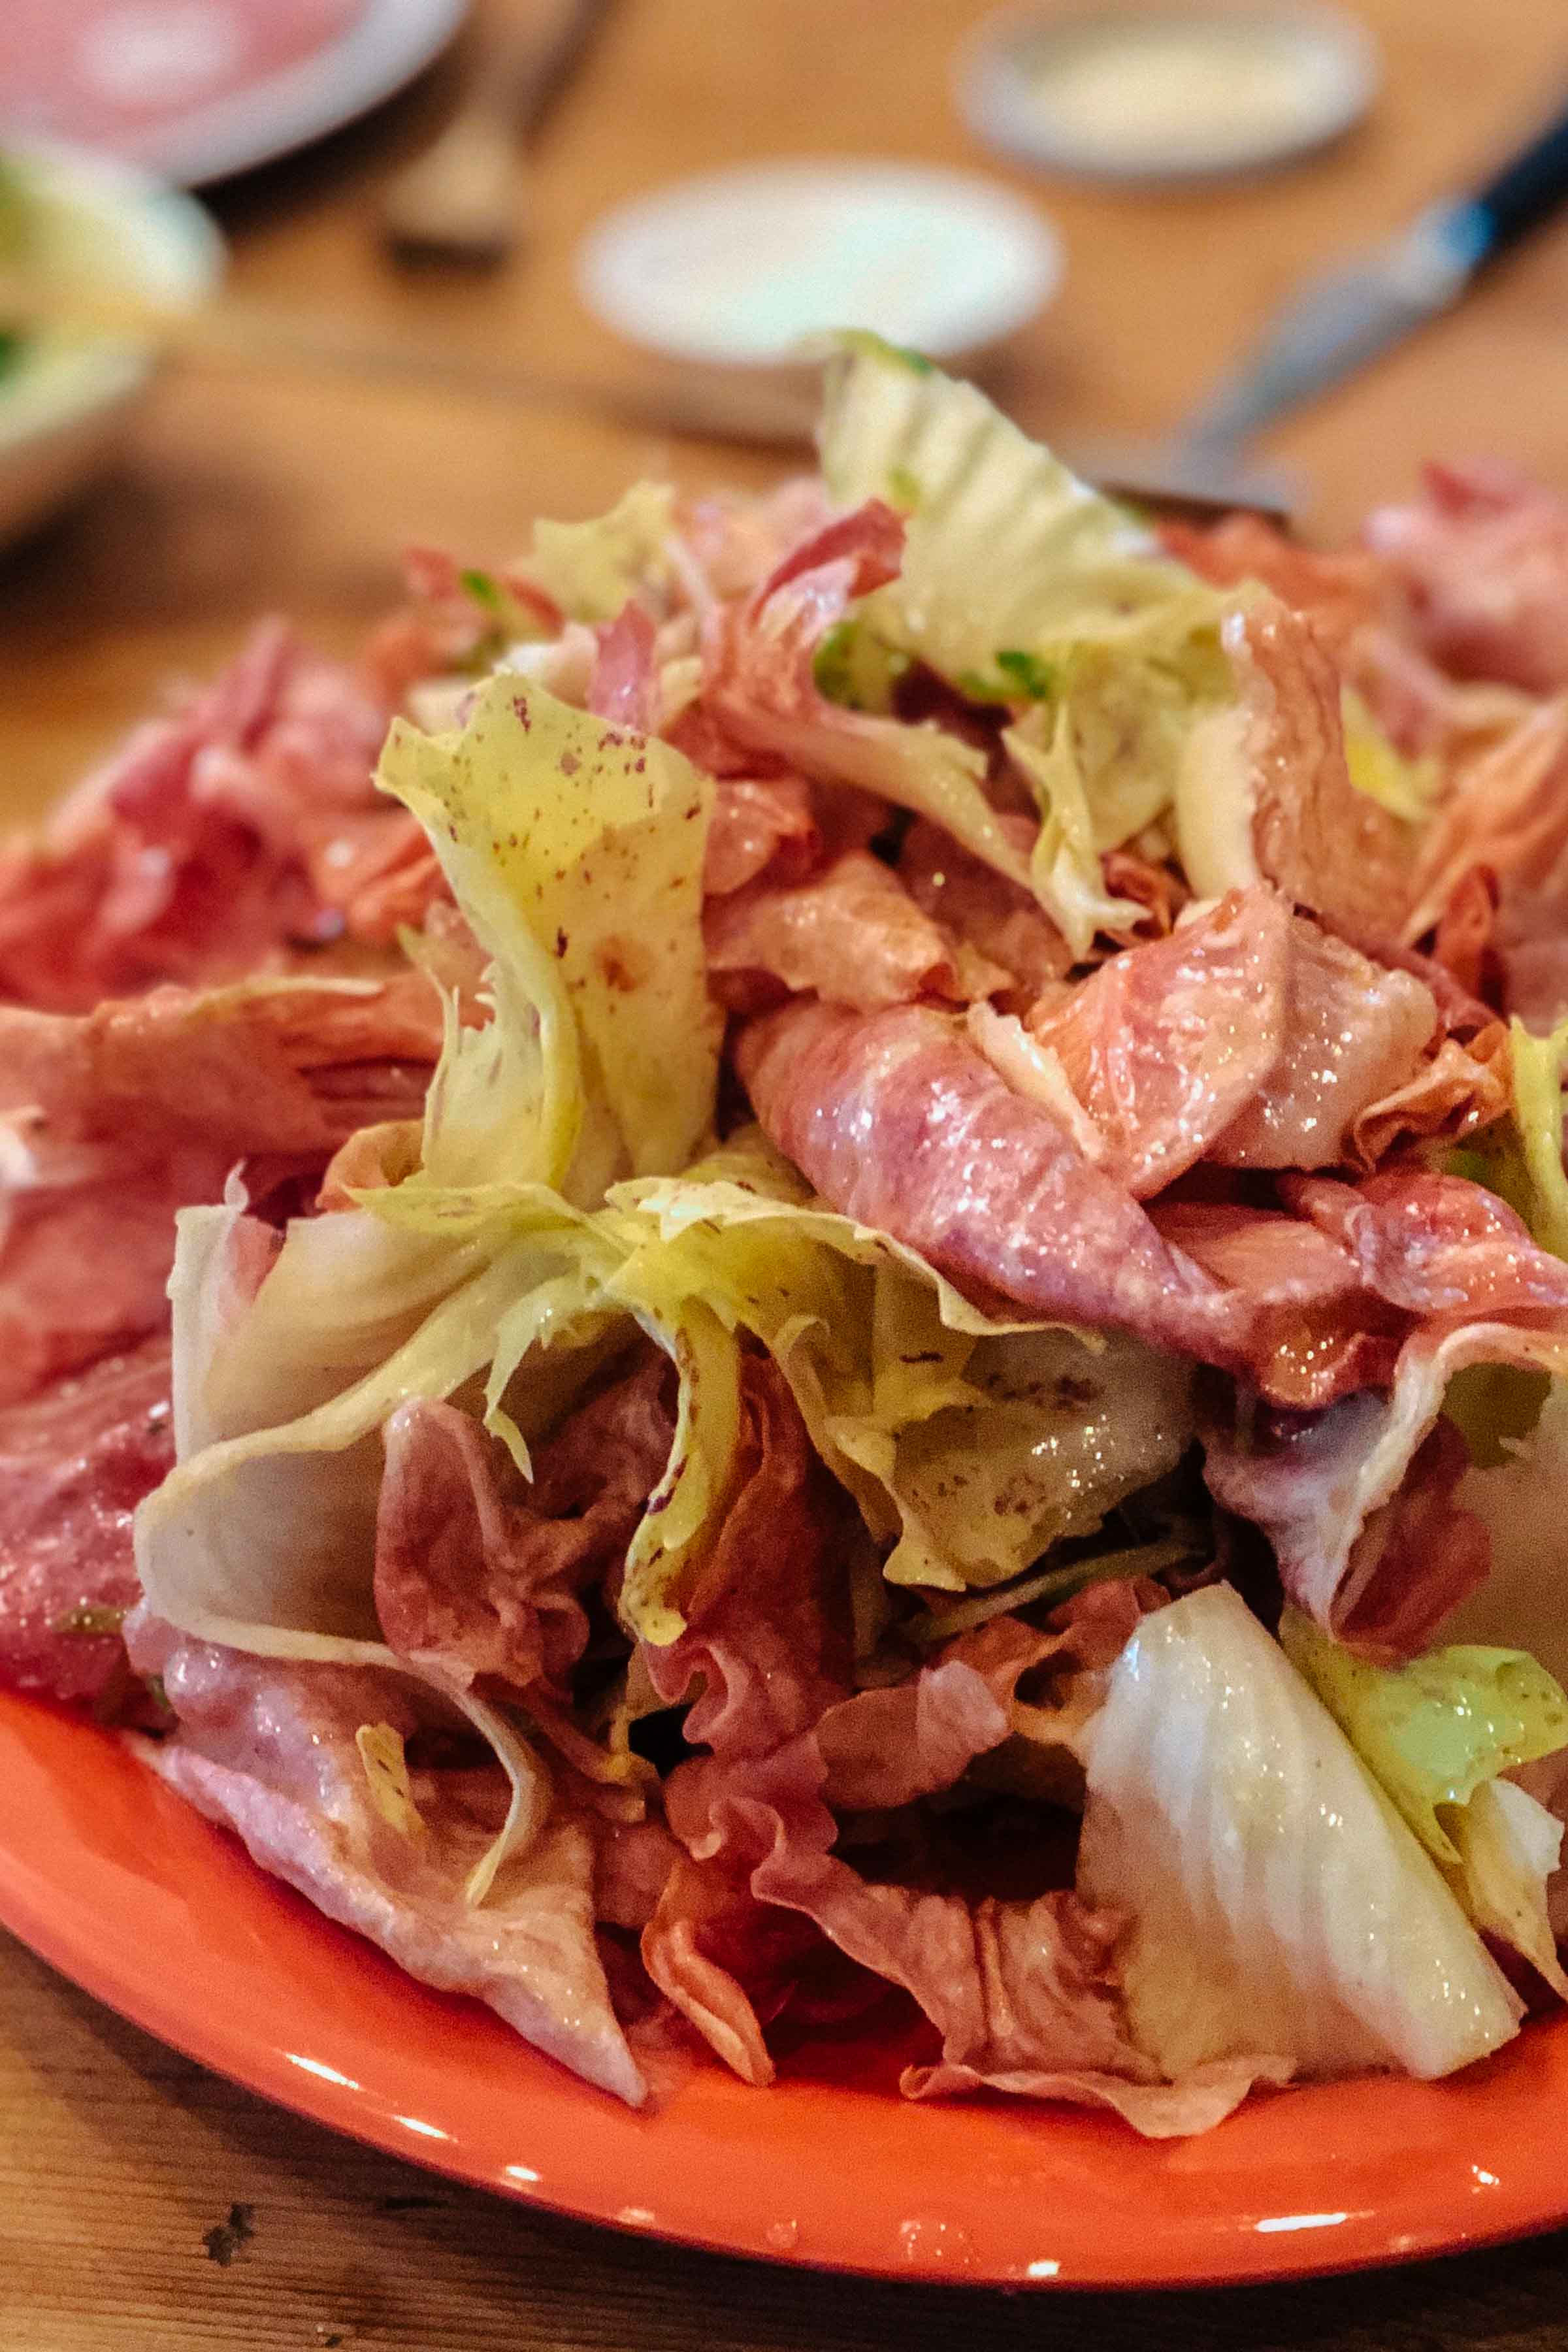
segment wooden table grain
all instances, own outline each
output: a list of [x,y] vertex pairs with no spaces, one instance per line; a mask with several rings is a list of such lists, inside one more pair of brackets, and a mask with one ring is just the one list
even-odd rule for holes
[[[827,2280],[622,2240],[456,2188],[275,2110],[155,2044],[0,1937],[0,2347],[10,2352],[387,2347],[401,2352],[679,2352],[945,2345],[957,2327],[985,2346],[1340,2347],[1342,2352],[1543,2352],[1568,2340],[1568,2239],[1349,2281],[1194,2297],[1015,2298]],[[272,377],[195,373],[165,379],[110,484],[47,536],[0,561],[0,797],[6,818],[39,806],[144,707],[159,679],[212,666],[258,610],[287,608],[326,644],[344,646],[393,594],[398,547],[435,540],[481,562],[518,548],[535,512],[592,513],[641,470],[699,483],[768,480],[777,465],[756,453],[658,443],[582,417],[523,415],[479,401]],[[381,116],[218,198],[244,290],[563,371],[627,372],[641,365],[579,311],[572,291],[572,243],[604,205],[683,170],[769,152],[856,151],[980,163],[946,97],[951,58],[976,12],[962,0],[624,0],[540,148],[534,244],[509,275],[480,284],[394,277],[371,239],[376,183],[438,120],[463,72],[463,52]],[[1024,420],[1052,436],[1152,432],[1180,411],[1282,286],[1325,252],[1377,233],[1502,149],[1568,88],[1568,5],[1549,0],[1359,0],[1386,58],[1387,83],[1373,121],[1338,151],[1270,179],[1157,198],[1012,176],[1052,211],[1068,242],[1063,297],[1007,355],[1008,394]],[[1568,226],[1519,254],[1458,313],[1278,437],[1312,480],[1309,528],[1345,530],[1370,500],[1405,487],[1424,453],[1506,452],[1568,487]]]

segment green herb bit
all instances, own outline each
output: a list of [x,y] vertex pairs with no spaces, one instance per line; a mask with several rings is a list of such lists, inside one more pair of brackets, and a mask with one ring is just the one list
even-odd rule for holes
[[905,514],[915,514],[921,502],[921,486],[918,478],[908,467],[896,465],[889,468],[886,479],[887,493],[889,503]]
[[509,603],[500,584],[489,573],[479,569],[468,569],[459,572],[459,584],[469,598],[486,611],[499,616],[507,611]]
[[[24,258],[31,241],[32,215],[22,172],[10,158],[0,152],[0,264],[12,264]],[[26,349],[26,337],[14,330],[0,329],[0,377],[17,367]]]
[[1028,699],[1038,701],[1049,700],[1055,689],[1056,674],[1052,666],[1028,651],[1021,649],[1004,649],[996,655],[997,668]]
[[845,618],[834,625],[823,638],[814,657],[813,675],[817,690],[827,699],[841,704],[848,702],[852,688],[851,664],[856,626],[853,621]]

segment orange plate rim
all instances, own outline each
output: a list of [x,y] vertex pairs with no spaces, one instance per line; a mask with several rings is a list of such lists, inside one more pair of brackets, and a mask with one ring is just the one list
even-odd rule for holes
[[1386,2080],[1313,2086],[1260,2098],[1202,2139],[1147,2144],[1102,2115],[994,2100],[913,2106],[896,2097],[892,2056],[826,2039],[805,2048],[770,2092],[751,2091],[715,2066],[696,2068],[654,2113],[634,2114],[529,2049],[479,2003],[429,1991],[252,1864],[236,1842],[187,1808],[117,1737],[27,1699],[0,1696],[0,1921],[89,1993],[225,2076],[324,2125],[444,2173],[573,2217],[726,2252],[893,2278],[1017,2287],[1130,2289],[1279,2281],[1469,2249],[1550,2228],[1568,2219],[1560,2121],[1568,2101],[1568,2020],[1534,2023],[1498,2058],[1440,2085]]

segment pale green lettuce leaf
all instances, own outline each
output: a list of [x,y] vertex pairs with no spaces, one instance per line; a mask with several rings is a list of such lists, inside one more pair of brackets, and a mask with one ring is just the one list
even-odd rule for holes
[[1289,2061],[1308,2077],[1393,2067],[1426,2080],[1449,2074],[1511,2039],[1524,2010],[1430,1856],[1310,1685],[1229,1585],[1206,1586],[1145,1617],[1110,1670],[1104,1703],[1088,1727],[1088,1793],[1079,1859],[1078,1892],[1128,1921],[1119,1958],[1131,2037],[1172,2076],[1205,2063],[1260,2053]]
[[1503,1771],[1554,1752],[1568,1743],[1568,1697],[1550,1674],[1524,1652],[1468,1645],[1439,1647],[1395,1668],[1375,1665],[1333,1641],[1298,1612],[1289,1611],[1281,1622],[1280,1640],[1291,1660],[1310,1683],[1434,1858],[1448,1865],[1457,1861],[1449,1809],[1465,1807],[1479,1787]]
[[1279,1626],[1282,1644],[1434,1860],[1477,1925],[1515,1944],[1556,1984],[1562,1979],[1546,1920],[1545,1880],[1556,1864],[1561,1833],[1542,1835],[1533,1800],[1500,1780],[1502,1773],[1554,1754],[1568,1744],[1568,1697],[1545,1668],[1521,1651],[1468,1645],[1436,1648],[1398,1667],[1382,1668],[1354,1655],[1291,1610]]
[[670,486],[644,480],[634,484],[607,514],[581,523],[537,521],[526,571],[571,619],[590,623],[614,620],[635,592],[661,586],[669,575],[668,547],[673,530],[674,491]]
[[1427,822],[1444,786],[1441,762],[1432,754],[1406,758],[1395,747],[1361,696],[1348,686],[1341,693],[1347,766],[1352,785],[1405,822],[1417,828]]
[[1510,1780],[1500,1779],[1483,1783],[1468,1804],[1456,1810],[1451,1828],[1460,1862],[1448,1877],[1477,1927],[1523,1956],[1554,1991],[1568,2000],[1568,1976],[1563,1971],[1550,1916],[1549,1885],[1559,1866],[1564,1826],[1536,1797]]
[[901,576],[868,599],[862,610],[883,640],[921,659],[951,681],[1008,699],[1034,699],[1028,667],[1016,659],[998,667],[999,655],[1047,661],[1056,646],[1139,635],[1149,612],[1205,593],[1124,510],[1084,485],[1046,448],[1031,441],[976,389],[867,334],[848,335],[828,366],[818,436],[825,480],[834,500],[851,507],[876,497],[905,511],[907,532]]
[[667,1467],[628,1548],[620,1603],[623,1619],[633,1633],[658,1646],[677,1639],[685,1624],[682,1608],[693,1571],[710,1545],[733,1491],[742,1432],[742,1356],[734,1328],[683,1280],[684,1269],[666,1253],[635,1250],[609,1286],[610,1296],[635,1316],[639,1326],[670,1357],[679,1376],[677,1427]]
[[1139,835],[1173,805],[1187,739],[1205,713],[1235,700],[1235,678],[1218,640],[1227,600],[1173,561],[1117,507],[1079,483],[1047,450],[1030,441],[975,391],[867,338],[856,337],[830,366],[821,437],[825,472],[833,496],[848,503],[877,495],[906,509],[906,541],[900,575],[861,602],[854,630],[924,661],[969,695],[1028,713],[1005,740],[1040,804],[1044,830],[1034,857],[1033,887],[1081,957],[1098,931],[1124,928],[1136,913],[1104,891],[1099,856]]
[[1045,718],[1043,728],[1034,721],[1005,730],[1004,741],[1036,797],[1042,818],[1032,853],[1031,879],[1036,897],[1056,922],[1077,960],[1086,958],[1098,933],[1124,930],[1142,918],[1142,908],[1108,893],[1095,838],[1094,816],[1078,752],[1069,706],[1063,704]]
[[[374,1527],[383,1465],[381,1425],[409,1396],[449,1397],[490,1361],[498,1324],[516,1297],[536,1291],[560,1262],[550,1234],[500,1244],[488,1259],[459,1248],[433,1254],[428,1242],[353,1212],[298,1223],[247,1313],[223,1312],[225,1234],[216,1223],[235,1211],[190,1212],[174,1286],[177,1380],[191,1391],[177,1417],[204,1441],[137,1510],[134,1549],[143,1592],[153,1612],[193,1637],[291,1661],[385,1666],[424,1682],[469,1717],[507,1770],[511,1794],[506,1823],[468,1882],[470,1900],[479,1901],[501,1863],[532,1841],[549,1807],[548,1779],[513,1722],[429,1664],[400,1658],[382,1641],[374,1603]],[[281,1426],[260,1422],[281,1390],[318,1402]],[[311,1279],[299,1280],[288,1258],[296,1238],[308,1234],[316,1253]],[[334,1245],[359,1277],[347,1293],[327,1279]],[[364,1280],[368,1262],[379,1255],[385,1281],[379,1291]],[[419,1292],[444,1278],[449,1287],[426,1312]],[[585,1279],[582,1307],[591,1314],[597,1297]],[[388,1334],[413,1324],[401,1343],[388,1348]]]
[[1529,1197],[1520,1205],[1536,1242],[1560,1256],[1568,1257],[1568,1175],[1564,1174],[1563,1077],[1568,1049],[1568,1022],[1543,1038],[1531,1034],[1516,1016],[1510,1025],[1513,1112],[1529,1185]]
[[700,928],[701,869],[714,786],[669,746],[608,725],[504,675],[486,683],[462,731],[434,739],[395,725],[378,777],[425,824],[468,920],[493,961],[494,1020],[478,1031],[450,1026],[426,1120],[425,1184],[472,1183],[485,1177],[545,1182],[591,1203],[612,1176],[677,1169],[691,1157],[710,1124],[722,1021],[708,994]]
[[770,1349],[791,1387],[817,1451],[857,1499],[872,1537],[892,1546],[884,1571],[890,1581],[953,1590],[1006,1580],[1061,1538],[1091,1531],[1118,1500],[1171,1468],[1191,1436],[1192,1412],[1188,1369],[1132,1341],[985,1317],[915,1253],[801,1196],[798,1177],[752,1134],[684,1177],[616,1189],[629,1239],[641,1223],[646,1235],[628,1264],[641,1280],[655,1267],[677,1294],[700,1297],[727,1328],[746,1329]]

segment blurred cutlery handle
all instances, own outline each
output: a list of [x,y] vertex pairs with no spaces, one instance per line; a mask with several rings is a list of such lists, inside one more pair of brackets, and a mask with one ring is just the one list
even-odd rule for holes
[[1542,224],[1568,199],[1568,110],[1562,110],[1523,152],[1501,168],[1471,199],[1483,221],[1486,236],[1485,258],[1493,258]]
[[383,194],[382,223],[394,251],[404,257],[494,264],[506,257],[527,231],[525,143],[587,46],[611,0],[543,0],[478,57],[467,94],[453,118],[431,146],[394,176]]
[[636,430],[780,447],[809,446],[817,402],[807,384],[737,372],[711,376],[692,371],[621,381],[561,375],[454,349],[445,341],[395,339],[343,318],[270,307],[231,295],[190,308],[163,304],[126,289],[0,266],[0,331],[47,331],[77,340],[126,343],[195,364],[325,373],[364,383],[406,383],[568,415],[612,420]]

